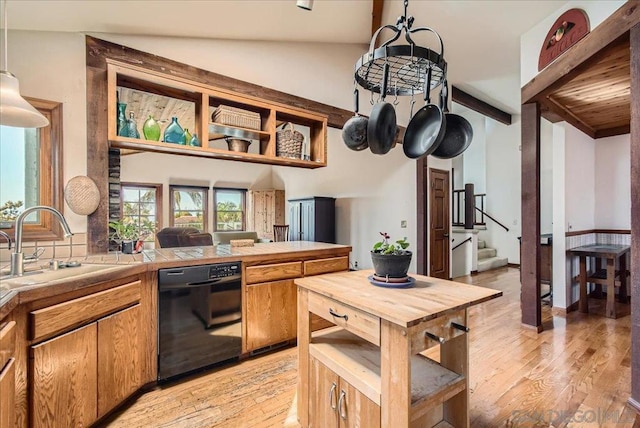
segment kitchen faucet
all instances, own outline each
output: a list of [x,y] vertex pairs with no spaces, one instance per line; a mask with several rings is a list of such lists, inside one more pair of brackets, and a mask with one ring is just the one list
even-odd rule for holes
[[6,240],[8,244],[7,249],[11,250],[11,246],[12,242],[10,236],[5,232],[1,230],[0,231],[0,236],[4,237]]
[[22,276],[24,272],[24,259],[22,251],[22,236],[24,219],[33,212],[38,211],[47,211],[57,217],[65,233],[64,237],[69,237],[73,235],[63,215],[57,210],[51,207],[43,206],[34,206],[24,210],[17,218],[15,224],[15,249],[11,256],[11,276]]

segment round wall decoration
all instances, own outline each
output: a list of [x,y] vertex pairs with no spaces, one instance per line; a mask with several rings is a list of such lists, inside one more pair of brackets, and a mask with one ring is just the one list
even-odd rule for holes
[[86,176],[76,176],[69,180],[65,186],[64,195],[65,200],[70,209],[75,213],[79,215],[88,215],[93,213],[97,208],[100,202],[100,193],[98,187],[92,179]]

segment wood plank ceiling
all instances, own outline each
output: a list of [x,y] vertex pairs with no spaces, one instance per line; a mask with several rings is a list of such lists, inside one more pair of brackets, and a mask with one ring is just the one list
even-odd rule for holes
[[542,116],[553,122],[564,120],[576,127],[594,139],[616,135],[626,134],[630,133],[630,57],[629,40],[628,34],[604,49],[579,70],[573,70],[576,74],[559,87],[550,92],[542,101]]

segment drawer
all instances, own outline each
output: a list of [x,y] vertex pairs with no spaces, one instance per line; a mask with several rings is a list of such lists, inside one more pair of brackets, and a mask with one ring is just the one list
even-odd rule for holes
[[310,292],[308,300],[309,311],[345,329],[377,346],[380,346],[380,318],[355,308],[336,301],[328,297],[316,293]]
[[449,314],[446,314],[437,318],[424,322],[410,328],[409,333],[411,340],[412,355],[439,344],[439,341],[428,337],[425,333],[430,333],[447,341],[461,335],[466,334],[465,332],[456,328],[452,327],[451,323],[454,322],[463,326],[467,326],[466,310],[463,310]]
[[304,261],[304,275],[308,276],[321,274],[334,272],[347,271],[349,268],[349,259],[346,255],[342,257],[337,257],[315,260]]
[[0,325],[0,371],[6,365],[10,358],[14,357],[15,351],[15,330],[16,321],[11,321]]
[[246,268],[245,276],[246,284],[250,284],[263,282],[267,282],[287,279],[298,278],[302,276],[302,264],[301,260],[296,262],[293,262],[255,266],[251,266]]
[[30,312],[30,331],[29,335],[31,340],[38,340],[79,326],[88,322],[96,320],[140,301],[141,297],[141,281],[136,281],[131,283],[45,308]]

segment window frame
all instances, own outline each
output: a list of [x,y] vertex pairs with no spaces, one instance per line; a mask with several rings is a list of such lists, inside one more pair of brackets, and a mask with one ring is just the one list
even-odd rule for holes
[[124,187],[136,189],[153,189],[156,191],[155,208],[156,212],[155,217],[156,230],[154,234],[154,240],[157,231],[161,229],[163,224],[162,220],[163,220],[162,212],[163,208],[163,193],[162,195],[163,185],[159,183],[151,183],[129,182],[120,182],[120,218],[122,218],[124,214],[123,209],[124,204],[123,193],[123,189]]
[[233,191],[241,193],[241,207],[242,229],[233,231],[246,231],[247,226],[246,217],[247,219],[246,206],[247,195],[248,189],[240,188],[214,187],[212,187],[213,195],[213,228],[214,232],[226,231],[228,230],[218,230],[217,213],[218,215],[217,204],[217,191]]
[[201,186],[177,185],[169,185],[169,227],[175,227],[175,223],[174,204],[175,206],[174,192],[177,190],[182,191],[186,191],[195,190],[202,191],[204,195],[202,203],[203,207],[203,228],[202,232],[208,232],[209,214],[209,206],[208,202],[209,188]]
[[[63,128],[62,103],[29,97],[24,97],[28,102],[49,120],[49,125],[38,130],[40,151],[39,172],[39,205],[49,206],[64,214],[63,193]],[[51,214],[44,212],[40,212],[38,222],[24,222],[23,227],[23,233],[22,238],[23,242],[42,241],[55,241],[64,240],[63,231],[58,221],[53,219]],[[2,230],[11,236],[15,236],[15,220],[11,227]]]

